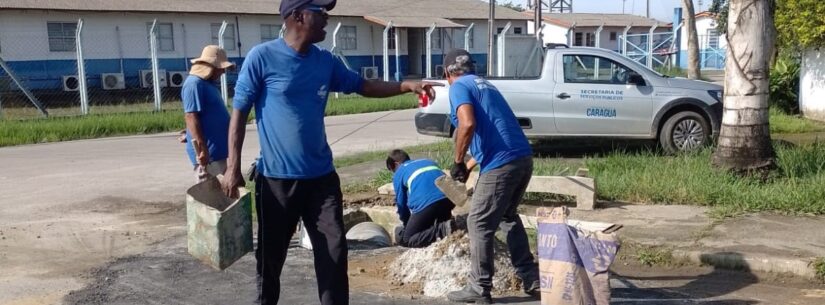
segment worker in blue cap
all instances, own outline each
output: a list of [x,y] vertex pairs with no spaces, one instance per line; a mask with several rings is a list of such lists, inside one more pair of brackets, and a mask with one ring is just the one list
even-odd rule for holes
[[369,97],[389,97],[411,92],[435,97],[433,87],[439,83],[409,81],[401,82],[386,82],[374,80],[365,80],[349,69],[330,52],[314,45],[325,40],[328,14],[335,6],[336,0],[282,0],[280,6],[280,15],[285,19],[286,31],[284,38],[262,43],[249,51],[240,70],[235,89],[229,135],[229,153],[227,167],[222,183],[225,194],[233,198],[238,197],[238,188],[244,184],[240,167],[240,159],[248,113],[254,109],[261,150],[255,182],[256,209],[258,222],[258,242],[256,250],[258,285],[258,301],[262,304],[277,304],[280,293],[280,275],[287,256],[287,251],[298,221],[302,220],[312,244],[319,297],[322,305],[348,305],[349,291],[347,271],[347,246],[344,229],[341,184],[332,162],[332,155],[325,132],[324,121],[325,106],[330,92],[356,93]]

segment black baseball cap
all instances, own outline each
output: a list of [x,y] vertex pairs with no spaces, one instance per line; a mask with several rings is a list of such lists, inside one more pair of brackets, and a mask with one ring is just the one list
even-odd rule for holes
[[282,0],[280,4],[279,12],[281,16],[285,19],[295,11],[307,5],[314,5],[325,8],[328,11],[332,10],[335,6],[337,1],[335,0]]
[[462,56],[466,56],[470,58],[470,63],[475,63],[472,59],[472,58],[471,54],[467,51],[463,49],[454,49],[450,51],[445,55],[443,64],[446,66],[453,64],[455,64],[458,57]]

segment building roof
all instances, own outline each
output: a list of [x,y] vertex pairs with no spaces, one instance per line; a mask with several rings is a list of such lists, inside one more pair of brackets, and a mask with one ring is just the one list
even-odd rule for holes
[[364,16],[364,19],[380,25],[385,26],[392,20],[394,27],[409,28],[429,28],[434,24],[439,28],[454,28],[465,27],[464,25],[453,22],[447,19],[435,17],[405,17],[375,16]]
[[[281,0],[82,0],[10,0],[0,2],[0,9],[66,10],[71,11],[137,12],[192,13],[247,14],[277,15]],[[489,3],[478,0],[341,0],[329,15],[336,16],[432,17],[451,19],[487,19]],[[514,20],[528,20],[530,17],[505,7],[499,6],[496,11],[497,19]]]
[[[602,25],[612,27],[624,27],[629,25],[641,27],[650,27],[657,24],[661,27],[666,27],[669,23],[641,16],[626,14],[607,14],[585,13],[546,13],[542,15],[543,21],[549,23],[564,27],[571,27],[575,23],[576,27],[597,27]],[[532,16],[533,12],[523,13],[527,16]]]

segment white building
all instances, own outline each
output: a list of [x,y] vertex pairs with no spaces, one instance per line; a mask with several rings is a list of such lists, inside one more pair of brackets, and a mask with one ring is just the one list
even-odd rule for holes
[[800,109],[804,116],[815,120],[825,121],[825,51],[821,48],[811,48],[803,53],[801,67],[800,76],[799,103]]
[[[231,59],[240,65],[246,53],[258,43],[277,38],[283,23],[278,11],[279,0],[200,1],[196,0],[111,0],[107,1],[43,0],[0,1],[0,58],[6,61],[15,73],[23,78],[31,89],[58,89],[62,87],[63,76],[77,74],[75,35],[78,19],[83,19],[82,43],[89,89],[100,88],[102,73],[123,73],[127,88],[141,88],[140,70],[150,69],[149,26],[157,19],[159,68],[166,71],[186,71],[189,66],[188,59],[197,57],[205,44],[217,44],[218,31],[223,20],[228,23],[225,38],[225,45]],[[319,45],[331,49],[333,32],[339,21],[342,26],[338,36],[338,47],[353,70],[383,75],[383,32],[387,23],[392,21],[394,25],[390,35],[397,33],[400,75],[419,77],[426,71],[425,32],[434,23],[432,59],[433,66],[439,65],[445,52],[452,48],[464,47],[464,31],[467,26],[474,24],[469,43],[471,51],[483,72],[486,65],[488,4],[477,0],[422,0],[414,1],[392,0],[341,0],[330,14],[326,40]],[[528,16],[500,6],[496,11],[497,27],[502,28],[508,21],[514,24],[509,34],[526,33]],[[396,75],[395,40],[390,38],[390,75]]]
[[[712,13],[705,11],[695,15],[700,54],[700,69],[724,69],[724,60],[726,55],[727,41],[717,30],[717,23],[715,17]],[[683,27],[680,31],[681,40],[680,45],[680,67],[687,68],[687,57],[688,37],[686,29]]]
[[[645,17],[627,14],[564,13],[546,13],[542,15],[544,29],[542,33],[545,44],[550,43],[557,43],[575,46],[582,46],[599,47],[616,51],[622,51],[622,43],[621,38],[626,28],[628,30],[629,42],[638,45],[646,42],[647,37],[640,34],[649,34],[650,30],[654,28],[654,33],[661,34],[671,33],[671,27],[669,23]],[[533,34],[534,23],[531,19],[527,24]],[[654,35],[654,42],[661,36],[662,35]],[[525,16],[532,16],[532,13],[526,13]],[[601,26],[601,31],[597,32]]]

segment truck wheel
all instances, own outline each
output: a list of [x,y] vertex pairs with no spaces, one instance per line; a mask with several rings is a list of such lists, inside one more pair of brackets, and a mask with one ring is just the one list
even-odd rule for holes
[[677,113],[666,120],[659,134],[659,141],[662,148],[668,153],[674,154],[674,153],[695,151],[702,148],[710,142],[711,129],[709,124],[703,116],[693,111],[685,111]]

